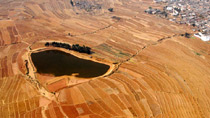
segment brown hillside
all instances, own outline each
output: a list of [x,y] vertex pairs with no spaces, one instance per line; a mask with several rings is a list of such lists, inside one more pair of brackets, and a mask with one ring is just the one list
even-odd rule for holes
[[[144,10],[150,6],[157,7],[151,0],[0,0],[0,118],[106,118],[151,118],[155,117],[160,118],[209,118],[210,112],[210,43],[201,41],[193,37],[188,39],[179,35],[191,31],[186,25],[179,25],[158,17],[145,14]],[[50,49],[61,50],[84,59],[106,64],[110,66],[109,71],[102,76],[93,78],[78,78],[73,75],[56,77],[37,73],[30,57],[31,53]],[[71,44],[76,44],[85,45],[91,47],[94,53],[90,55],[53,47],[47,47],[43,45],[47,42],[53,42],[53,41]],[[113,12],[107,10],[113,7]]]

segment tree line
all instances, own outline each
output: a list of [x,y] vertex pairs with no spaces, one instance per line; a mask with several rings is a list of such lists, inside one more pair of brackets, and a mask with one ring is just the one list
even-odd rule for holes
[[73,44],[72,46],[69,44],[57,42],[51,42],[53,43],[47,42],[46,41],[45,46],[49,47],[48,46],[58,47],[70,50],[73,50],[81,53],[85,53],[90,54],[94,52],[92,52],[90,47],[86,46],[85,45],[81,46],[78,44]]

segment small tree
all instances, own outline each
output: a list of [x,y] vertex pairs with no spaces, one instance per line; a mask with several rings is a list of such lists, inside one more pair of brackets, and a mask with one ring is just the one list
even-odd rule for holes
[[50,45],[48,41],[47,43],[46,41],[45,46],[49,46]]
[[90,47],[86,47],[87,52],[85,53],[90,54],[91,54],[91,48]]
[[188,38],[190,38],[190,34],[189,33],[185,33],[185,37]]
[[70,3],[73,7],[74,5],[74,4],[72,0],[70,2]]
[[52,42],[52,46],[56,47],[57,43],[56,42]]
[[107,9],[111,12],[115,11],[112,9],[114,8],[112,8]]

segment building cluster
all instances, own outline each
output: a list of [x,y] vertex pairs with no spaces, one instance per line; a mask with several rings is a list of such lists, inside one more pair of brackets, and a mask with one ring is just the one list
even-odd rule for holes
[[164,6],[161,10],[159,9],[154,9],[150,7],[146,10],[145,11],[146,13],[151,14],[155,14],[162,17],[167,19],[173,22],[175,22],[179,24],[186,24],[190,26],[192,26],[192,30],[195,32],[201,32],[198,34],[202,34],[202,36],[209,37],[210,37],[210,0],[154,0],[155,3],[160,4],[160,3],[165,5]]
[[102,9],[102,4],[94,4],[93,2],[85,1],[84,0],[82,1],[83,0],[78,1],[76,1],[70,0],[70,4],[74,7],[76,7],[80,9],[84,9],[86,12],[91,12],[95,10],[99,10]]

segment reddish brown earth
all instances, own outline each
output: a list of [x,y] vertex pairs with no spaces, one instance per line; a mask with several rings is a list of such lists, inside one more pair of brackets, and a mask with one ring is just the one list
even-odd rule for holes
[[[71,6],[69,0],[0,0],[0,118],[68,118],[145,118],[153,117],[164,118],[208,118],[210,114],[210,43],[201,41],[195,38],[183,38],[179,34],[192,31],[187,26],[175,24],[155,16],[151,16],[144,13],[144,10],[149,6],[158,7],[150,1],[144,0],[87,0],[87,3],[93,6],[91,10]],[[108,73],[100,77],[87,79],[77,78],[74,76],[53,77],[52,75],[44,75],[36,73],[36,69],[31,62],[30,55],[32,52],[46,49],[43,44],[48,41],[65,42],[65,43],[74,44],[86,45],[92,48],[95,53],[90,56],[72,51],[64,51],[82,58],[91,60],[110,65],[112,67]],[[96,4],[102,4],[101,9],[94,9]],[[114,12],[110,12],[106,9],[114,7]],[[120,20],[112,18],[113,16],[120,17]],[[72,0],[75,2],[83,0]],[[71,36],[67,35],[71,32]],[[53,47],[48,47],[54,49]]]

